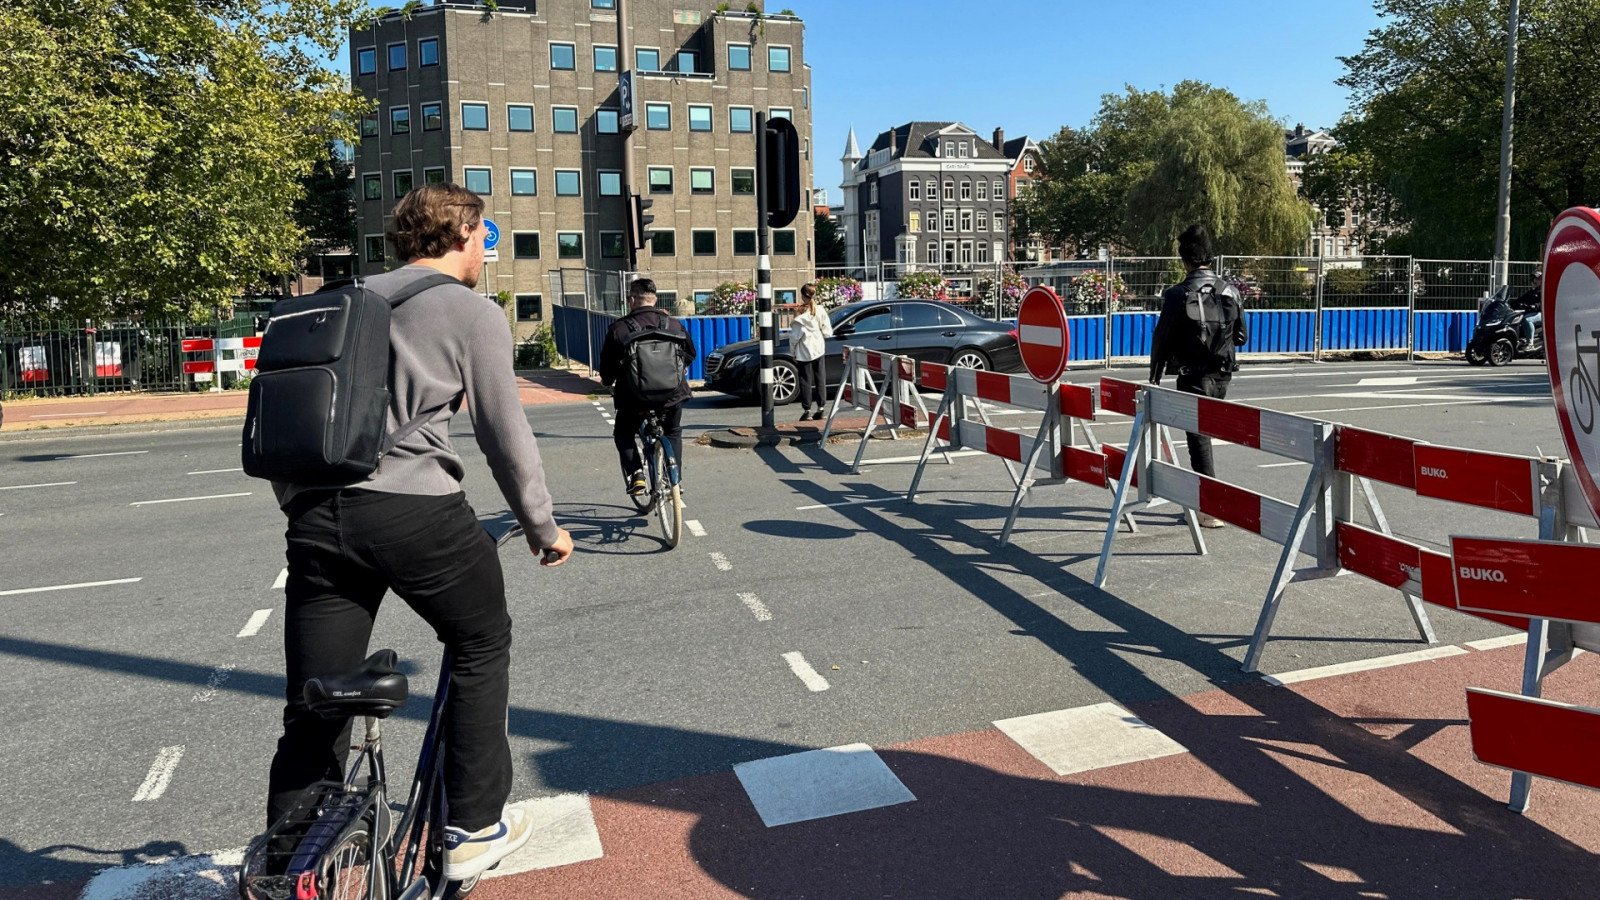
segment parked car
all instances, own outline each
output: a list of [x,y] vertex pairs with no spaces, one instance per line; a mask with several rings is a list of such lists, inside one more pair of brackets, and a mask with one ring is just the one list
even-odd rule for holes
[[[1010,324],[987,320],[946,303],[929,300],[904,299],[889,301],[864,301],[843,306],[830,314],[836,338],[827,341],[825,375],[830,388],[843,381],[843,347],[857,346],[936,363],[1003,372],[1020,372],[1022,368],[1016,329]],[[748,340],[721,346],[705,357],[706,388],[748,398],[758,398],[760,360],[758,340]],[[774,403],[789,403],[796,393],[797,373],[786,332],[781,332],[774,348]]]

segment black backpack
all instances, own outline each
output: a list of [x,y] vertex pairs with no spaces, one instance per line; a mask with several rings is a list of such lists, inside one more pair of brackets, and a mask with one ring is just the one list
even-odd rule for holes
[[625,360],[620,378],[627,393],[646,407],[662,409],[682,397],[680,391],[687,391],[686,334],[664,328],[643,326],[630,317],[624,317],[629,334],[621,340]]
[[1238,316],[1242,314],[1230,299],[1219,295],[1224,282],[1214,279],[1208,282],[1188,289],[1185,307],[1196,345],[1178,354],[1191,367],[1203,360],[1201,367],[1209,371],[1230,371],[1233,363],[1233,337]]
[[254,377],[250,385],[241,449],[244,472],[255,477],[307,486],[337,486],[358,482],[376,469],[380,458],[439,411],[435,409],[418,416],[390,435],[387,431],[391,363],[390,324],[392,309],[424,290],[446,284],[460,284],[456,278],[441,273],[422,277],[388,298],[368,288],[359,280],[330,285],[313,294],[279,300],[274,306],[262,339]]

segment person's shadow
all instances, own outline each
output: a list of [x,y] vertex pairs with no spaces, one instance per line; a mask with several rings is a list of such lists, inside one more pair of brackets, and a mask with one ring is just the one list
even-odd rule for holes
[[151,841],[137,848],[107,849],[71,844],[44,846],[30,853],[12,842],[0,837],[0,900],[75,900],[83,890],[83,883],[107,867],[134,865],[187,855],[190,851],[184,844],[172,841]]

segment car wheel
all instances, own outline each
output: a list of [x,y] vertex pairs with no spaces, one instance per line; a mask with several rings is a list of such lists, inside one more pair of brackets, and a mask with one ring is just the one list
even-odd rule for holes
[[1514,346],[1510,340],[1503,338],[1494,342],[1489,349],[1489,362],[1494,366],[1505,366],[1512,362],[1515,356]]
[[952,361],[951,366],[979,370],[988,370],[990,366],[989,358],[981,351],[973,348],[966,348],[957,352]]
[[797,369],[793,363],[783,359],[774,359],[773,364],[773,381],[772,388],[774,405],[784,405],[792,402],[796,395],[798,379]]

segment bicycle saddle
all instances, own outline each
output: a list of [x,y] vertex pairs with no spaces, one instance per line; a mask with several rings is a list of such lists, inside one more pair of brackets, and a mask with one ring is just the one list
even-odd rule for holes
[[398,654],[392,650],[381,650],[373,654],[355,671],[309,679],[303,689],[303,698],[312,711],[325,718],[338,718],[360,716],[384,718],[405,704],[408,697],[408,682],[405,675],[397,671]]

